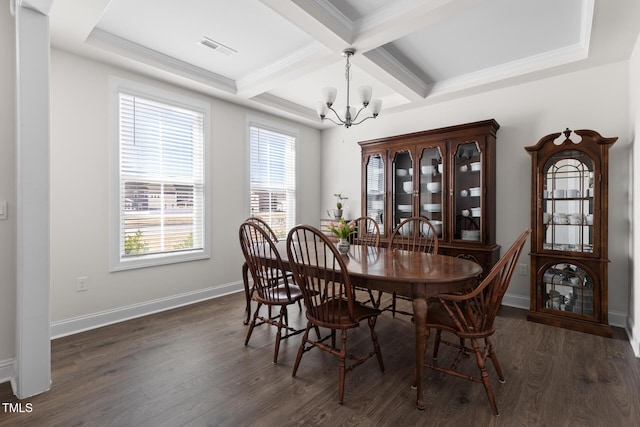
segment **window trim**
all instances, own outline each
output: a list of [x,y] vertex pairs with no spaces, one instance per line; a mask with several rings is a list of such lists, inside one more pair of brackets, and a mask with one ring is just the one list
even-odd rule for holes
[[[210,104],[197,99],[118,77],[110,76],[109,81],[109,202],[109,271],[113,272],[207,259],[211,258],[212,243],[211,232],[211,165],[209,151],[211,136],[211,109]],[[203,162],[204,170],[203,207],[204,211],[203,226],[204,248],[200,250],[157,254],[151,254],[122,258],[120,253],[120,159],[119,120],[119,95],[121,91],[151,100],[203,113]]]
[[294,179],[296,188],[295,217],[298,223],[300,211],[299,205],[300,197],[299,188],[300,190],[300,174],[299,170],[300,158],[300,130],[294,127],[288,126],[278,122],[257,116],[249,115],[246,117],[245,130],[246,134],[245,141],[246,146],[245,165],[245,196],[245,218],[252,216],[251,207],[251,127],[256,126],[274,132],[285,134],[295,138],[295,158],[296,170]]

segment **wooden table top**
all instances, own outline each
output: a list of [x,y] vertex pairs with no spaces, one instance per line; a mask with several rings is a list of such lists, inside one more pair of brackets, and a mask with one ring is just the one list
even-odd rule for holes
[[[415,296],[415,285],[428,285],[427,297],[442,292],[453,292],[451,285],[462,288],[466,287],[469,280],[477,278],[482,272],[482,267],[470,260],[443,255],[384,248],[375,248],[357,245],[351,245],[348,255],[344,257],[352,283],[373,289],[396,292],[406,296]],[[276,246],[285,264],[288,262],[285,242],[278,242]]]

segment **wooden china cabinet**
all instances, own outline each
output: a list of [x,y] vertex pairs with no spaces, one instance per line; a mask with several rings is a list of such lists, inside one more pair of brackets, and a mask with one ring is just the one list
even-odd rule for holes
[[529,320],[579,331],[611,337],[612,331],[608,323],[608,288],[607,284],[608,268],[608,151],[617,138],[605,138],[593,130],[577,130],[573,132],[568,129],[562,133],[558,132],[545,136],[535,146],[525,147],[532,157],[531,235],[531,255],[530,270],[531,286]]
[[[439,253],[476,260],[487,273],[498,259],[500,247],[495,243],[495,200],[495,151],[496,135],[499,125],[495,120],[477,122],[372,140],[359,142],[362,153],[362,214],[374,218],[379,225],[382,244],[386,244],[393,230],[403,219],[413,216],[427,217],[435,226],[439,239]],[[418,233],[422,230],[406,230]]]

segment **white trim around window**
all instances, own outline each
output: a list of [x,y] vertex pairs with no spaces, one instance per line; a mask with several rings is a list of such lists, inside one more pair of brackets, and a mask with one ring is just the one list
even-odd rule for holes
[[[210,104],[199,100],[113,76],[109,79],[109,255],[110,271],[127,270],[210,258],[211,248],[210,165],[208,151],[210,136]],[[131,224],[136,220],[145,238],[137,246],[140,250],[132,250],[132,239],[138,239],[132,232]],[[176,215],[182,221],[180,233],[168,226],[168,220],[175,221]],[[155,119],[155,113],[163,116],[163,120]]]

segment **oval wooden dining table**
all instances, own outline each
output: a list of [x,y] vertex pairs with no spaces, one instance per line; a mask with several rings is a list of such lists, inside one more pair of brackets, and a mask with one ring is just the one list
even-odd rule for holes
[[[345,257],[348,272],[352,285],[409,297],[412,301],[415,329],[415,364],[417,388],[416,407],[421,410],[425,408],[423,375],[424,371],[424,356],[426,348],[426,333],[427,299],[438,294],[465,290],[474,285],[483,268],[476,263],[466,259],[442,255],[357,245],[351,245],[349,252]],[[285,267],[289,269],[286,247],[286,242],[282,241],[275,244]],[[243,267],[243,277],[247,294],[247,309],[250,314],[249,284],[246,267]]]

